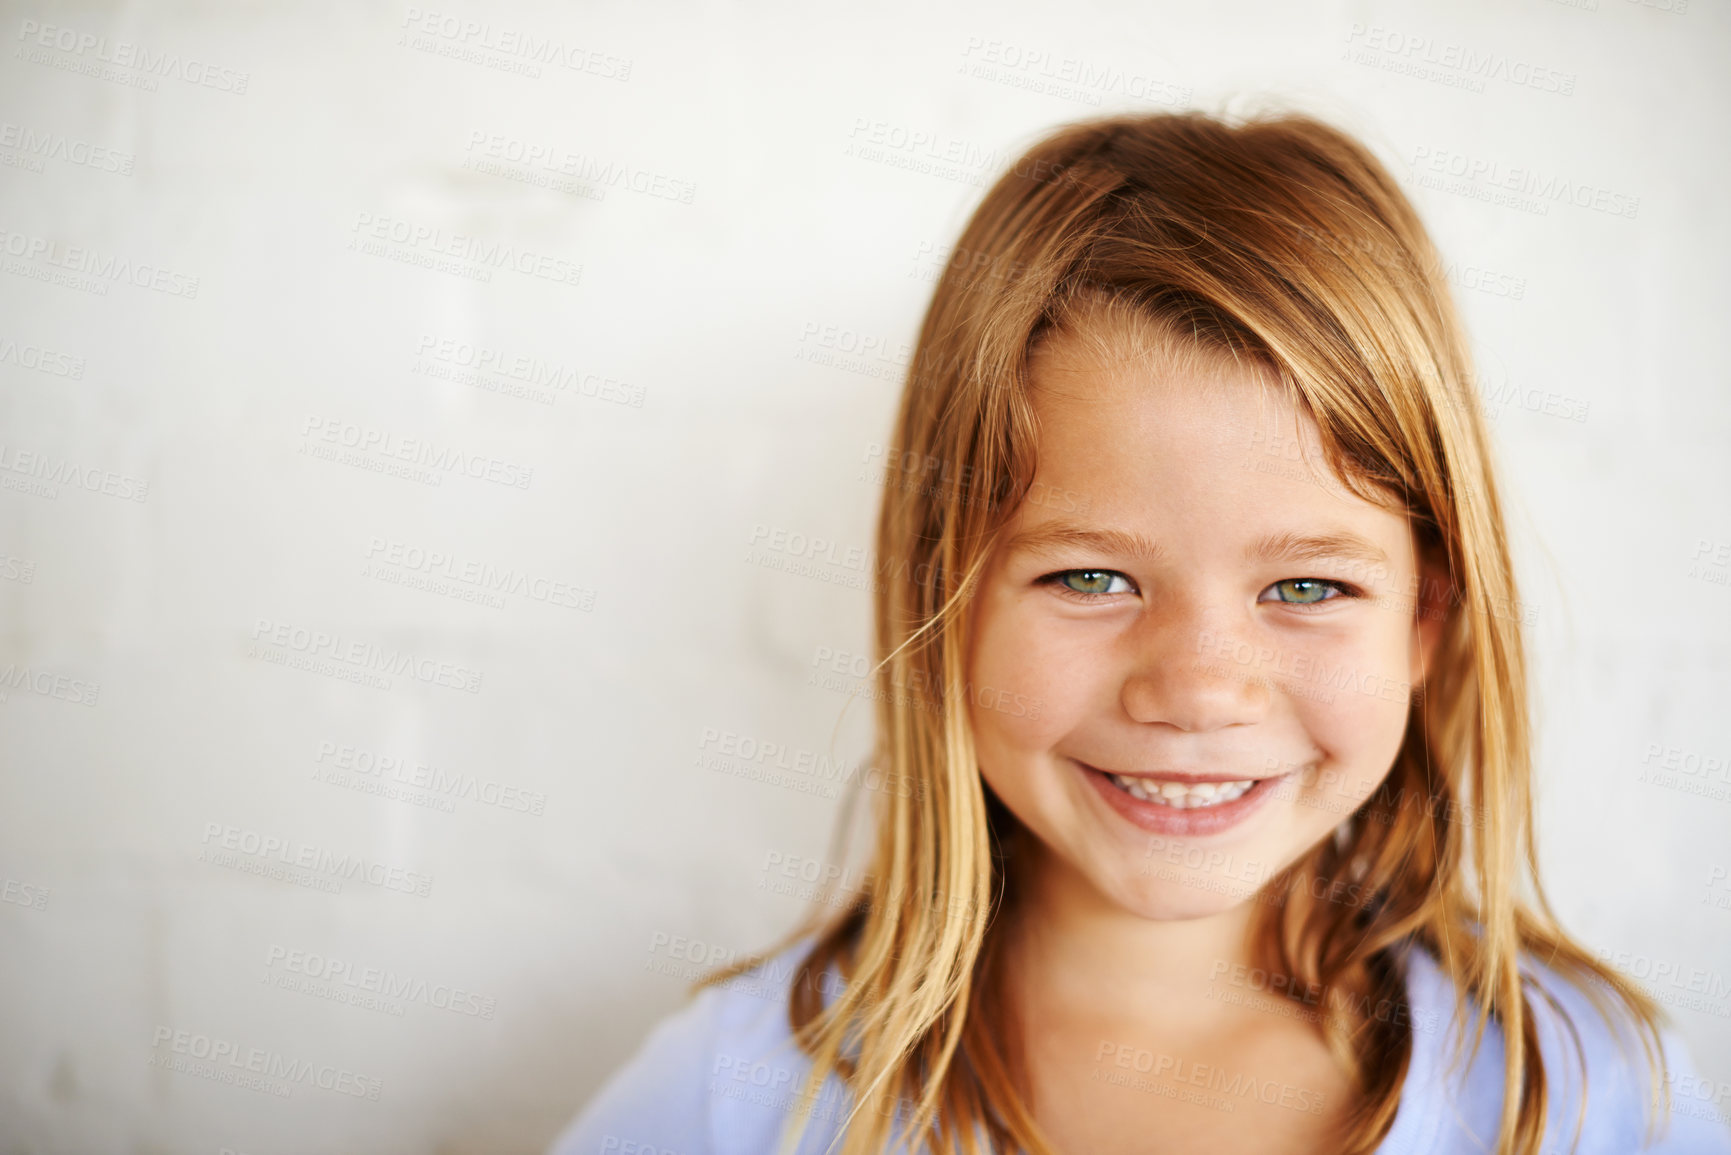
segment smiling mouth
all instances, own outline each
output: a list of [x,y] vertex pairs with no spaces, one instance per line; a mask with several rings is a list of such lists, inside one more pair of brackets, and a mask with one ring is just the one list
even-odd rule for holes
[[1225,804],[1243,796],[1255,787],[1261,778],[1197,780],[1193,777],[1162,777],[1155,775],[1126,775],[1103,770],[1086,763],[1080,765],[1097,773],[1125,793],[1138,800],[1177,809],[1204,809]]
[[1204,808],[1223,804],[1240,797],[1251,789],[1257,780],[1251,779],[1216,782],[1189,783],[1153,778],[1142,778],[1106,773],[1106,777],[1116,786],[1137,799],[1181,809]]
[[1211,837],[1239,827],[1280,795],[1279,790],[1291,774],[1229,779],[1171,769],[1149,774],[1125,774],[1105,771],[1072,758],[1068,760],[1113,811],[1132,826],[1149,833],[1182,837]]

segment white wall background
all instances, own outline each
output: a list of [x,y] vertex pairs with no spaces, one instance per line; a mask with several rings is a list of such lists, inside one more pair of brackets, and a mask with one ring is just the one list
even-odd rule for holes
[[[769,529],[868,547],[874,503],[865,460],[887,431],[900,366],[944,251],[996,167],[1054,124],[1111,109],[1285,101],[1358,131],[1401,175],[1455,269],[1512,495],[1539,674],[1542,851],[1561,916],[1593,948],[1622,956],[1676,1012],[1705,1075],[1731,1082],[1731,656],[1731,416],[1725,322],[1731,16],[1718,0],[1479,0],[1473,3],[983,3],[840,14],[808,5],[28,4],[0,3],[0,882],[0,1152],[537,1152],[685,989],[675,938],[751,952],[794,923],[805,900],[767,888],[775,855],[825,860],[839,800],[751,776],[758,762],[705,763],[724,733],[810,755],[861,756],[867,711],[809,677],[820,654],[866,652],[869,605],[856,571],[820,560],[811,575],[774,568],[752,542]],[[397,452],[456,450],[493,479],[440,471],[438,485],[314,455],[348,427]],[[279,1094],[166,1067],[178,1044],[329,1071]],[[1517,168],[1603,195],[1496,203],[1492,181]],[[301,985],[324,961],[350,996],[387,971],[397,996],[355,1006]],[[581,66],[509,71],[526,36],[564,43]],[[301,855],[364,867],[278,879],[244,869]],[[374,654],[430,663],[374,686],[348,680]],[[506,245],[575,285],[486,263],[475,245]],[[490,603],[465,600],[488,569],[532,579]],[[510,371],[525,364],[566,384],[514,397]],[[416,766],[435,767],[457,790],[415,795]],[[287,665],[315,633],[329,636],[315,671]],[[1059,92],[1027,87],[1063,67],[1086,72]],[[439,684],[456,668],[480,673],[479,693]],[[343,779],[344,747],[373,769]]]

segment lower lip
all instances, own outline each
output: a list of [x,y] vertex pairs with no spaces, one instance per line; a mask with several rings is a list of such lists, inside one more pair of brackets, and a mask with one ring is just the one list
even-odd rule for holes
[[1178,808],[1138,799],[1116,786],[1105,773],[1078,762],[1074,764],[1111,807],[1134,826],[1151,833],[1179,836],[1206,836],[1227,830],[1241,823],[1262,807],[1286,775],[1260,780],[1236,799],[1208,807]]

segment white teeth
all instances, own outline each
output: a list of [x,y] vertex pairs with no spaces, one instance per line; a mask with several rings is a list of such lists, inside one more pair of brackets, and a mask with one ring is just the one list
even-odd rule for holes
[[1177,808],[1193,808],[1218,805],[1240,797],[1255,784],[1255,779],[1224,782],[1208,782],[1192,784],[1112,774],[1108,775],[1114,783],[1136,798]]

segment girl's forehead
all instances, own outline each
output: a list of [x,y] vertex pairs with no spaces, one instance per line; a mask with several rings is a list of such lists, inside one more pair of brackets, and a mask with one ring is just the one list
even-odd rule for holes
[[1188,432],[1216,442],[1241,444],[1246,451],[1277,438],[1301,446],[1307,455],[1321,454],[1321,438],[1314,420],[1269,364],[1259,359],[1180,340],[1160,340],[1148,333],[1134,343],[1115,342],[1109,334],[1059,333],[1040,345],[1030,362],[1029,397],[1039,419],[1043,445],[1078,437],[1105,447],[1115,444],[1131,448],[1152,438],[1169,441]]
[[1029,398],[1036,419],[1034,452],[1037,480],[1087,494],[1096,505],[1142,504],[1157,493],[1214,516],[1249,507],[1290,511],[1299,516],[1350,516],[1390,522],[1384,529],[1409,528],[1407,502],[1379,487],[1349,484],[1329,462],[1322,434],[1308,406],[1265,355],[1194,337],[1168,322],[1111,302],[1068,314],[1066,321],[1042,334],[1029,359]]
[[1330,466],[1317,423],[1271,368],[1204,348],[1198,356],[1175,356],[1172,346],[1146,346],[1132,355],[1116,355],[1091,341],[1058,338],[1050,343],[1031,367],[1031,399],[1036,416],[1035,480],[1080,495],[1095,512],[1120,516],[1164,509],[1169,516],[1184,511],[1222,526],[1220,519],[1258,509],[1269,518],[1317,519],[1338,517],[1407,520],[1404,502],[1366,499]]
[[1265,406],[1287,414],[1296,408],[1272,362],[1264,355],[1252,350],[1227,348],[1219,340],[1181,332],[1175,322],[1149,316],[1122,306],[1095,306],[1040,335],[1029,355],[1029,382],[1036,401],[1048,397],[1136,400],[1180,388],[1199,398],[1239,401],[1246,385],[1258,385]]

